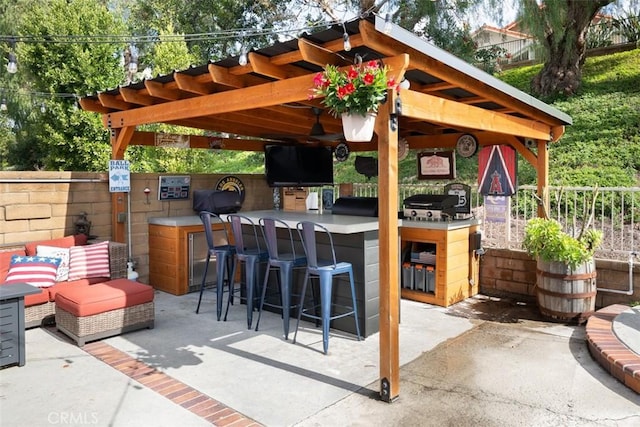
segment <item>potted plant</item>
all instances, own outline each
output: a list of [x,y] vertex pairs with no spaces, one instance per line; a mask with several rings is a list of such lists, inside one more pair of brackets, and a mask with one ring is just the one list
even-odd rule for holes
[[324,71],[315,75],[311,98],[317,98],[322,97],[322,103],[329,108],[329,112],[336,117],[341,116],[343,121],[343,130],[348,141],[370,141],[373,135],[373,129],[379,105],[385,100],[388,88],[397,88],[395,80],[387,77],[388,67],[381,65],[379,61],[373,60],[351,66],[344,70],[332,65],[327,65]]
[[523,247],[529,254],[537,260],[537,272],[536,293],[538,304],[542,314],[554,320],[582,323],[595,311],[596,274],[593,256],[602,239],[602,234],[599,230],[583,228],[575,238],[564,231],[561,224],[556,220],[545,218],[530,219],[525,228]]

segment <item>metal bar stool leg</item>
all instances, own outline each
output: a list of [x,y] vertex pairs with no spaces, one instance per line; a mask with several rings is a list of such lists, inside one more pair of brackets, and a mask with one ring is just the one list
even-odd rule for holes
[[208,252],[206,259],[205,268],[201,285],[198,303],[197,305],[196,314],[198,314],[202,299],[205,286],[206,278],[208,270],[210,259],[210,255]]
[[[298,313],[295,331],[293,341],[293,343],[296,343],[297,333],[299,328],[299,324],[304,308],[304,301],[307,287],[309,279],[309,275],[308,271],[306,271],[304,280],[299,301]],[[315,303],[315,295],[314,297],[314,305]]]
[[233,293],[232,291],[233,289],[233,281],[235,280],[236,272],[237,268],[241,261],[237,260],[233,264],[230,282],[230,294],[227,303],[224,317],[223,321],[227,321],[227,318],[230,304],[232,303],[232,299],[231,297]]
[[216,251],[217,273],[217,302],[216,300],[217,308],[217,320],[219,321],[221,317],[222,311],[222,304],[224,289],[224,275],[226,268],[227,259],[227,255],[226,251]]
[[260,301],[259,308],[258,317],[257,319],[255,331],[258,331],[261,315],[263,309],[266,292],[269,277],[269,273],[271,268],[272,267],[270,263],[267,264],[267,269],[263,283]]
[[291,285],[293,265],[287,265],[280,268],[281,282],[281,296],[282,306],[283,324],[285,340],[288,340],[291,300]]
[[329,272],[320,272],[320,289],[321,309],[323,340],[323,349],[325,354],[328,354],[329,334],[331,314],[332,281],[334,276]]
[[246,297],[247,321],[248,329],[251,329],[253,312],[254,293],[256,281],[257,269],[256,270],[257,258],[255,257],[248,257],[245,262],[246,286]]
[[355,324],[358,342],[361,338],[359,326],[359,320],[357,310],[357,304],[356,297],[354,280],[353,275],[353,269],[354,268],[350,267],[348,273],[350,282],[352,299],[353,309],[353,315],[355,320]]

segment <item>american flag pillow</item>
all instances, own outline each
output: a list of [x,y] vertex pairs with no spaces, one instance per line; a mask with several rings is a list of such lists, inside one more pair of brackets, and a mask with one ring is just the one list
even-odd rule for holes
[[10,264],[10,268],[5,281],[6,284],[15,283],[27,283],[34,286],[41,287],[47,287],[52,286],[55,282],[58,267],[61,261],[59,258],[49,257],[13,255]]
[[77,280],[82,278],[103,277],[110,278],[109,255],[109,242],[105,241],[99,243],[82,246],[74,246],[70,248],[69,272],[68,277],[69,281]]

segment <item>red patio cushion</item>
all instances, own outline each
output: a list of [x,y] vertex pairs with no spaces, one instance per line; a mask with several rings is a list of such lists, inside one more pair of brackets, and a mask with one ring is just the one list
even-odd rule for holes
[[24,303],[25,307],[40,305],[49,302],[49,293],[47,292],[48,288],[37,288],[41,291],[39,293],[35,294],[26,295],[24,298]]
[[88,286],[76,286],[66,288],[57,292],[55,299],[56,306],[78,317],[83,317],[97,314],[109,311],[133,306],[153,301],[154,297],[154,289],[150,286],[126,279],[116,279],[107,282]]
[[101,283],[108,281],[108,278],[85,278],[81,279],[72,281],[57,282],[52,286],[46,289],[48,292],[49,297],[49,301],[55,301],[55,297],[57,293],[61,290],[71,287],[78,286],[82,287],[96,284]]

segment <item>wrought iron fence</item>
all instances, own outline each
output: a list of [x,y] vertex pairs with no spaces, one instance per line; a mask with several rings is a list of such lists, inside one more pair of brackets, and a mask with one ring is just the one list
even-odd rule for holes
[[[603,243],[596,254],[597,258],[627,260],[629,252],[640,252],[640,187],[549,187],[550,208],[548,215],[562,223],[569,234],[578,235],[584,223],[592,212],[591,222],[587,225],[603,231]],[[483,220],[483,245],[487,247],[520,249],[527,220],[537,216],[538,204],[535,186],[520,186],[515,196],[503,199],[492,197],[482,197],[474,185],[471,192],[472,216]],[[403,209],[402,203],[405,198],[417,194],[443,194],[443,185],[427,184],[400,184],[398,211]],[[353,184],[354,196],[376,197],[378,193],[377,184]]]

